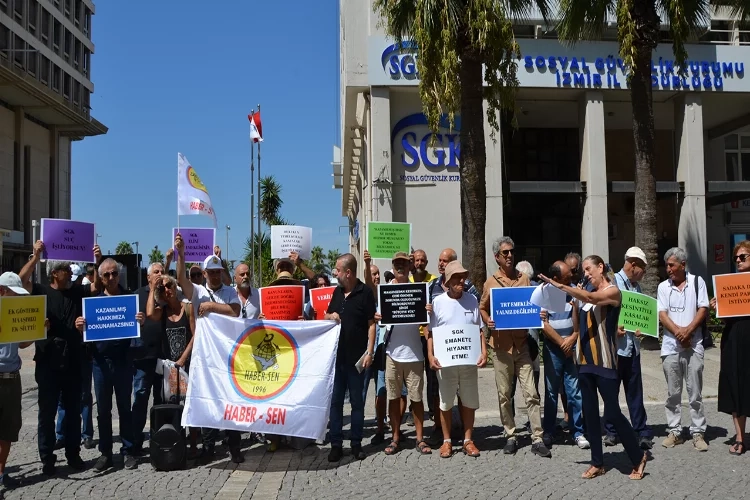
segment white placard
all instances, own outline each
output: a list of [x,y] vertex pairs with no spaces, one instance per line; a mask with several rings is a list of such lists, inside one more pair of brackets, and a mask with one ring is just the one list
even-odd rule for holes
[[298,252],[300,259],[307,260],[311,259],[312,239],[312,228],[302,226],[280,225],[275,225],[271,227],[271,250],[273,259],[282,258],[288,258],[291,252]]
[[439,326],[432,329],[434,355],[437,359],[442,367],[458,366],[463,365],[476,365],[481,355],[481,338],[480,326],[473,324],[456,324]]
[[555,286],[544,283],[538,286],[532,293],[530,300],[531,303],[547,311],[556,312],[565,312],[567,302],[566,300],[567,296],[565,292],[555,287]]

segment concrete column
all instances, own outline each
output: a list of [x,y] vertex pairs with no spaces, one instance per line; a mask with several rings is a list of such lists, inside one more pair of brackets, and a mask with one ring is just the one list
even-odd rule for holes
[[586,199],[583,211],[582,224],[582,256],[597,254],[607,263],[609,259],[608,218],[605,136],[603,97],[602,92],[586,92],[580,101],[579,114],[579,122],[581,155],[580,178],[586,185]]
[[[370,126],[369,147],[367,152],[370,156],[370,160],[372,177],[369,181],[373,183],[372,195],[374,199],[369,201],[372,205],[372,221],[393,221],[393,184],[392,161],[391,126],[390,93],[389,89],[385,87],[371,87],[370,96]],[[374,259],[373,263],[379,267],[382,273],[392,268],[390,260],[380,259]]]
[[56,126],[51,126],[49,132],[50,169],[50,188],[49,211],[48,216],[52,218],[58,218],[60,211],[60,171],[58,163],[59,155],[59,132]]
[[[499,237],[504,236],[504,223],[502,173],[502,129],[495,134],[494,141],[491,135],[491,130],[487,116],[488,107],[486,100],[483,105],[486,164],[486,180],[487,198],[486,205],[487,213],[485,229],[486,264],[488,276],[496,271],[497,266],[492,249],[493,242]],[[500,115],[496,120],[502,128]]]
[[674,105],[675,115],[675,145],[677,160],[676,180],[684,184],[684,196],[680,209],[678,227],[678,245],[687,251],[690,271],[697,275],[707,276],[707,254],[708,250],[706,220],[704,154],[703,138],[702,99],[700,95],[695,93],[688,93],[677,98]]
[[15,229],[24,231],[25,235],[24,240],[26,244],[32,244],[32,232],[31,221],[26,217],[29,212],[26,207],[31,201],[27,199],[25,186],[27,182],[25,168],[25,153],[24,149],[25,135],[25,114],[22,107],[14,108],[15,120],[14,173],[19,176],[17,183],[18,190],[15,193],[15,202],[19,215],[20,221],[20,227]]

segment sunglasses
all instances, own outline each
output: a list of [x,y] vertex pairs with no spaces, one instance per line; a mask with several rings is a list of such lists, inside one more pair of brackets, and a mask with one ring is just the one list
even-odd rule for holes
[[168,282],[166,283],[162,283],[159,288],[164,289],[171,289],[173,288],[173,284],[172,282]]
[[739,254],[735,256],[735,261],[744,262],[746,261],[749,256],[750,258],[750,254]]
[[117,271],[113,271],[109,272],[106,272],[102,273],[102,275],[103,277],[108,279],[113,278],[119,276],[119,272]]
[[508,249],[510,250],[501,250],[500,253],[501,255],[506,257],[514,254],[514,250],[512,249]]

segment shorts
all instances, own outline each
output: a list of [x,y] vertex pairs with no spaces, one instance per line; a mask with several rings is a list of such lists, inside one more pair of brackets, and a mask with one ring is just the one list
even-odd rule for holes
[[20,375],[18,377],[10,379],[0,379],[0,441],[17,442],[19,438],[22,422],[21,396],[22,396]]
[[440,403],[440,409],[443,411],[450,411],[454,405],[454,400],[457,392],[463,406],[470,409],[479,409],[478,380],[478,366],[463,365],[441,368],[437,373],[439,381]]
[[407,362],[399,362],[392,360],[391,356],[386,356],[386,365],[385,376],[387,395],[389,401],[400,398],[403,384],[406,386],[407,394],[410,401],[415,402],[421,402],[424,386],[424,382],[423,371],[424,365],[423,361]]
[[[380,397],[387,398],[387,393],[385,383],[385,370],[377,370],[376,389],[376,397]],[[402,389],[401,396],[405,398],[407,395],[407,389],[405,384],[406,383],[402,384]]]

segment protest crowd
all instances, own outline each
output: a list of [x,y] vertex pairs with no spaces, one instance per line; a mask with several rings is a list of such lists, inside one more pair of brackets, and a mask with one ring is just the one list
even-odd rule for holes
[[[644,407],[639,343],[654,325],[662,324],[661,358],[668,394],[664,410],[669,435],[660,444],[669,449],[689,441],[699,453],[708,449],[701,391],[708,310],[721,308],[721,299],[710,298],[704,278],[688,272],[688,256],[682,248],[672,248],[663,256],[668,274],[653,303],[641,298],[639,281],[650,263],[641,248],[630,247],[618,272],[598,257],[568,253],[536,276],[529,262],[516,262],[514,240],[503,236],[492,244],[497,267],[479,291],[452,249],[447,248],[439,254],[436,276],[427,271],[428,257],[423,250],[394,252],[391,269],[379,270],[366,250],[359,280],[356,259],[350,253],[339,256],[331,277],[313,273],[296,251],[275,261],[276,280],[262,290],[253,287],[250,267],[242,262],[230,272],[218,246],[201,264],[186,268],[184,238],[178,233],[165,263],[150,264],[145,286],[130,292],[120,282],[121,264],[103,256],[94,243],[92,263],[84,271],[70,262],[48,258],[41,264],[49,284],[33,279],[34,271],[49,249],[43,240],[35,242],[32,258],[18,273],[6,272],[0,278],[0,297],[45,297],[44,336],[34,344],[38,407],[38,448],[43,474],[54,477],[60,449],[72,470],[90,467],[80,458],[80,447],[94,448],[92,385],[97,404],[99,458],[92,467],[101,472],[114,466],[113,395],[119,417],[119,440],[125,469],[136,469],[149,451],[144,445],[150,398],[155,406],[184,404],[186,387],[212,382],[194,379],[201,336],[219,335],[215,330],[199,327],[212,317],[229,316],[253,325],[261,321],[325,320],[339,332],[326,411],[331,463],[344,456],[344,407],[350,406],[350,450],[356,460],[367,457],[363,444],[364,413],[370,381],[375,381],[376,431],[367,450],[393,455],[407,445],[401,427],[414,424],[417,452],[450,458],[458,448],[468,457],[479,457],[482,444],[473,440],[474,417],[479,405],[478,370],[492,361],[505,443],[502,453],[513,456],[519,448],[514,403],[516,385],[525,400],[532,454],[551,458],[551,446],[559,441],[558,398],[562,403],[563,420],[578,449],[590,449],[590,464],[581,477],[591,479],[606,473],[602,448],[621,443],[633,467],[629,479],[642,480],[654,438]],[[744,454],[745,419],[750,412],[749,315],[728,317],[722,341],[718,410],[732,415],[737,437],[728,452]],[[0,343],[0,484],[10,489],[22,482],[4,472],[12,444],[18,440],[21,421],[20,349],[28,348],[33,342]],[[187,459],[206,465],[217,459],[216,444],[224,442],[234,463],[244,462],[243,444],[263,442],[271,452],[293,441],[280,425],[271,432],[255,432],[250,424],[243,443],[242,428],[217,423],[216,427],[187,428]],[[305,288],[293,275],[298,268],[306,277],[309,290],[291,316],[275,316],[263,293]],[[283,364],[278,343],[267,335],[252,351],[254,359],[266,367]],[[750,272],[750,240],[737,243],[732,255],[739,273]],[[250,410],[226,407],[225,419],[254,423]],[[689,425],[684,429],[681,408],[683,385],[688,389]],[[621,385],[625,390],[629,419],[621,412],[618,400]],[[107,321],[113,330],[138,331],[137,335],[106,336]],[[323,302],[312,300],[314,289],[328,290]],[[169,272],[172,259],[185,272]],[[287,409],[273,414],[283,424]],[[643,327],[632,327],[627,318],[636,318]]]

